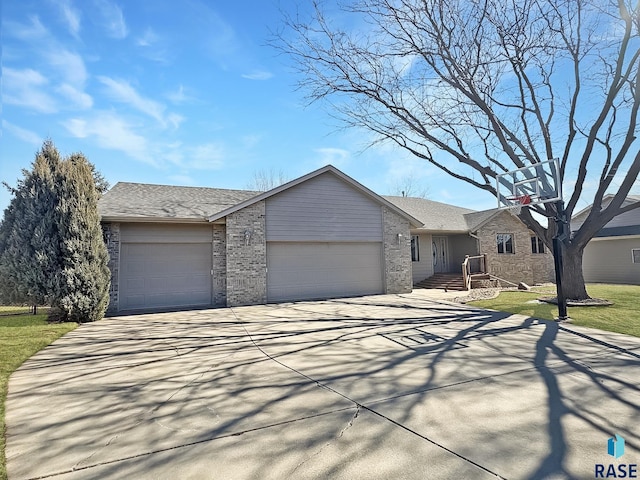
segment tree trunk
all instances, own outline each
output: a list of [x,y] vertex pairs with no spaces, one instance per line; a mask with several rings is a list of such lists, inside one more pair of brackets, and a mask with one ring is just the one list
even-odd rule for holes
[[563,292],[566,299],[571,300],[581,300],[590,298],[586,290],[582,267],[582,263],[584,247],[580,248],[574,245],[563,243],[563,275],[562,280]]

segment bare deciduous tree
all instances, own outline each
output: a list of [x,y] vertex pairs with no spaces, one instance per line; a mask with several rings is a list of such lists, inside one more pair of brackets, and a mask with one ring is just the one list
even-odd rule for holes
[[[623,205],[640,171],[640,153],[637,142],[640,95],[640,7],[636,0],[355,0],[331,18],[316,1],[310,19],[286,15],[286,28],[276,37],[276,46],[292,57],[310,101],[327,100],[347,126],[363,128],[374,134],[373,142],[392,142],[456,178],[495,195],[496,174],[559,157],[568,219],[581,199],[594,205],[587,219],[574,233],[563,240],[565,289],[568,298],[588,298],[582,272],[582,253],[588,241],[615,216],[640,206],[639,202]],[[531,214],[533,210],[552,218],[557,215],[555,203],[523,208],[519,218],[549,245],[556,231],[553,220],[542,226]],[[605,193],[616,193],[611,203],[602,204]],[[585,188],[587,180],[600,180],[595,189]]]
[[392,188],[391,195],[407,197],[415,197],[427,199],[429,196],[429,188],[418,184],[413,176],[407,175],[398,180]]
[[263,191],[267,191],[272,189],[289,181],[289,179],[282,170],[276,170],[272,168],[268,169],[255,170],[250,181],[247,183],[246,188],[250,190]]

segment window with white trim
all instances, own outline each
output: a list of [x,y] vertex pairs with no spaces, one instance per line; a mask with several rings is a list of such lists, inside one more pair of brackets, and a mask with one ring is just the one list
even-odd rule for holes
[[419,238],[417,235],[413,235],[412,237],[411,235],[411,258],[413,262],[417,262],[420,261],[419,250]]
[[531,243],[532,253],[535,254],[544,254],[545,252],[545,247],[544,243],[542,239],[536,236],[531,236]]
[[511,254],[515,253],[513,239],[514,235],[510,233],[499,233],[496,235],[497,245],[497,249],[499,254]]
[[632,249],[632,263],[636,264],[640,264],[640,249]]

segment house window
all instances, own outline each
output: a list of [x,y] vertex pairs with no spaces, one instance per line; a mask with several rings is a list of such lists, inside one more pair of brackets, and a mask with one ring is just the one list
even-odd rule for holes
[[500,254],[511,254],[515,253],[514,251],[513,238],[513,234],[501,233],[496,235],[498,252]]
[[640,249],[632,249],[632,263],[636,264],[640,264]]
[[411,237],[411,257],[412,261],[417,262],[420,260],[419,257],[419,237],[416,235],[412,236]]
[[545,252],[545,248],[544,243],[542,239],[536,236],[532,236],[531,239],[531,245],[532,253],[535,254],[544,254]]

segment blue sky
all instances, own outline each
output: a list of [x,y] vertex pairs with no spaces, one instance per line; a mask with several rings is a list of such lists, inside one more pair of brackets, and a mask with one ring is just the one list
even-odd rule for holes
[[[495,204],[493,197],[447,177],[429,165],[389,146],[364,150],[368,136],[362,132],[341,130],[322,105],[306,106],[303,93],[295,89],[296,78],[286,59],[267,44],[271,32],[281,25],[280,9],[293,9],[295,3],[266,1],[220,2],[193,0],[180,1],[42,0],[5,0],[3,4],[2,35],[3,93],[0,179],[14,186],[22,168],[28,168],[44,139],[50,137],[64,155],[80,150],[94,163],[112,185],[119,181],[245,189],[252,174],[259,170],[281,170],[291,179],[331,163],[378,193],[391,194],[404,177],[411,176],[415,187],[428,190],[430,199],[476,208],[492,208]],[[0,207],[3,211],[11,198],[4,187],[0,192]]]

